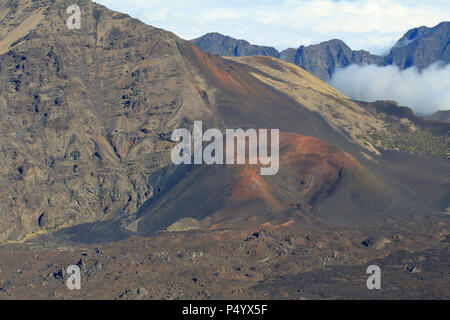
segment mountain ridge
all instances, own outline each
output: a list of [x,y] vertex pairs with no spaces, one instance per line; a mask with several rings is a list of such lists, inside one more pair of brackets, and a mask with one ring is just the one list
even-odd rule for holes
[[450,122],[450,110],[439,110],[430,115],[426,117],[426,119],[431,120],[437,120],[439,121]]
[[209,33],[199,38],[191,40],[193,42],[201,49],[204,48],[208,48],[208,50],[203,50],[205,51],[222,56],[244,56],[255,55],[272,56],[278,58],[280,57],[280,53],[276,49],[272,47],[260,46],[251,44],[245,40],[240,40],[229,37],[216,32],[212,32],[214,33]]
[[[297,49],[289,48],[280,52],[273,48],[270,52],[262,50],[263,46],[252,45],[253,53],[242,51],[237,55],[231,51],[221,54],[220,45],[220,39],[225,36],[215,33],[214,39],[209,38],[209,41],[203,41],[205,36],[191,40],[195,44],[202,50],[224,56],[242,56],[254,55],[254,52],[261,52],[257,55],[274,57],[298,65],[322,80],[328,81],[336,69],[353,64],[375,64],[381,66],[394,65],[404,69],[415,66],[420,70],[436,62],[440,61],[445,64],[450,63],[450,22],[444,21],[431,28],[424,26],[412,29],[406,32],[389,51],[388,55],[382,56],[376,55],[364,50],[353,50],[341,40],[334,39],[307,46],[301,46]],[[226,36],[228,43],[235,43],[235,39]]]

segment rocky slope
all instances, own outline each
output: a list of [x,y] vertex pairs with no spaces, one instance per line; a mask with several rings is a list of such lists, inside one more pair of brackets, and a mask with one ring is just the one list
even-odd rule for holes
[[95,220],[117,213],[133,213],[153,192],[149,179],[149,174],[167,163],[166,149],[170,146],[164,133],[177,116],[182,117],[181,106],[194,117],[206,111],[206,106],[195,86],[178,47],[182,41],[172,34],[146,25],[125,15],[111,12],[89,1],[81,1],[82,30],[69,30],[66,25],[68,1],[1,1],[1,11],[4,15],[1,21],[5,52],[0,56],[1,164],[1,181],[6,187],[1,189],[2,215],[0,226],[1,240],[22,238],[32,231],[56,228],[63,225]]
[[[89,222],[118,221],[116,230],[105,222],[103,229],[113,238],[127,235],[131,227],[123,229],[123,221],[129,221],[161,192],[163,185],[174,187],[182,182],[180,176],[174,175],[170,163],[170,150],[174,144],[168,140],[174,128],[191,128],[194,120],[204,120],[204,127],[229,128],[276,128],[282,131],[313,137],[353,155],[359,160],[381,153],[375,145],[359,136],[372,128],[386,135],[390,134],[390,122],[351,100],[299,68],[272,58],[236,61],[205,53],[169,32],[148,26],[126,15],[110,11],[87,0],[80,2],[82,24],[80,30],[69,30],[66,26],[68,1],[16,1],[1,1],[2,51],[0,58],[1,184],[0,241],[28,239],[35,234]],[[416,204],[441,208],[443,204],[434,200],[443,198],[440,179],[432,182],[432,201]],[[402,188],[379,177],[383,181],[402,194]],[[368,169],[375,177],[381,174],[370,165]],[[449,130],[442,123],[439,130]],[[405,119],[405,126],[412,120]]]
[[[417,118],[411,111],[392,102],[362,103],[353,101],[301,68],[271,57],[224,58],[203,52],[188,41],[86,0],[80,0],[81,30],[69,30],[66,26],[68,1],[26,0],[0,0],[0,243],[0,299],[36,298],[55,299],[235,299],[431,298],[448,299],[448,273],[449,209],[448,176],[450,164],[441,151],[448,150],[449,124]],[[280,175],[261,177],[254,166],[171,165],[169,156],[174,144],[169,137],[175,128],[192,128],[193,120],[202,120],[205,128],[255,128],[280,129]],[[365,287],[366,266],[378,263],[383,271],[383,290],[374,293]],[[75,264],[82,269],[82,291],[66,289],[66,266]],[[432,140],[433,149],[420,150]]]

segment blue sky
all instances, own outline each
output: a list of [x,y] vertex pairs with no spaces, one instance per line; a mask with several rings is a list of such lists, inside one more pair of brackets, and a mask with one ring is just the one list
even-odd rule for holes
[[367,49],[374,53],[384,53],[409,29],[422,25],[433,26],[442,21],[450,21],[450,0],[286,0],[126,0],[95,0],[111,9],[129,14],[148,24],[171,31],[185,39],[191,39],[209,32],[217,32],[237,38],[244,39],[256,44],[273,46],[279,49],[317,43],[334,38],[342,39],[354,49]]

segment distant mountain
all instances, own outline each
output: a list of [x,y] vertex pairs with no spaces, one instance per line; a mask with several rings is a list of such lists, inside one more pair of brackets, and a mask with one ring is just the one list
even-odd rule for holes
[[373,55],[366,51],[354,51],[341,40],[336,39],[305,47],[301,45],[299,49],[290,48],[280,52],[272,47],[253,45],[244,40],[239,40],[217,33],[209,33],[199,38],[191,40],[197,47],[204,51],[222,56],[238,57],[258,55],[275,57],[287,62],[293,63],[303,68],[312,74],[323,80],[329,80],[336,68],[343,67],[356,63],[361,64],[370,64],[375,63],[379,64],[384,58]]
[[200,38],[192,40],[201,50],[224,56],[241,56],[256,55],[271,56],[298,65],[322,80],[328,81],[336,69],[353,64],[375,64],[381,66],[394,65],[404,69],[413,66],[422,69],[440,60],[445,64],[450,63],[450,22],[443,22],[432,28],[422,27],[409,30],[395,45],[386,56],[371,55],[370,52],[362,50],[357,51],[353,50],[341,40],[335,39],[308,46],[301,46],[297,49],[289,48],[279,53],[275,48],[252,45],[244,40],[238,40],[215,33],[206,35]]
[[450,122],[450,110],[440,110],[426,117],[427,120],[437,120],[446,122]]
[[442,61],[446,64],[450,62],[450,22],[443,22],[432,28],[422,27],[409,30],[396,44],[391,50],[384,60],[384,65],[396,65],[403,69],[413,66],[415,66],[421,69],[426,67],[438,61]]
[[379,64],[382,60],[382,58],[371,54],[367,51],[362,50],[358,51],[354,51],[341,40],[335,39],[315,45],[307,46],[308,47],[302,46],[297,49],[295,55],[292,55],[292,51],[288,51],[288,54],[283,54],[284,61],[293,63],[303,68],[309,72],[323,80],[329,80],[334,72],[338,68],[345,67],[352,64]]
[[287,62],[296,60],[295,59],[295,57],[297,53],[297,49],[291,48],[287,48],[289,49],[286,49],[281,52],[280,53],[280,59]]
[[259,46],[250,44],[247,40],[238,40],[231,37],[225,36],[219,33],[209,33],[197,39],[191,40],[197,47],[204,51],[223,56],[233,56],[235,57],[255,55],[268,56],[280,58],[280,53],[275,48],[271,47]]

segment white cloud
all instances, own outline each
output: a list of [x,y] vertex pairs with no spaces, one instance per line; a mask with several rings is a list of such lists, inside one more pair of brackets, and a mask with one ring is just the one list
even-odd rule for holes
[[401,105],[411,107],[417,114],[428,114],[438,110],[446,110],[450,109],[450,65],[443,67],[436,63],[419,72],[416,68],[409,68],[405,70],[401,70],[397,67],[393,66],[379,67],[374,65],[362,66],[353,65],[336,71],[331,80],[330,84],[351,98],[357,100],[365,101],[386,100],[392,100],[396,101]]
[[371,49],[377,52],[385,50],[394,40],[402,36],[408,29],[422,25],[433,26],[450,18],[450,6],[447,0],[316,0],[173,0],[169,1],[163,0],[96,0],[112,9],[125,12],[149,24],[169,30],[186,39],[198,37],[208,32],[216,31],[233,37],[246,39],[257,44],[274,46],[281,49],[314,43],[339,37],[355,49]]

